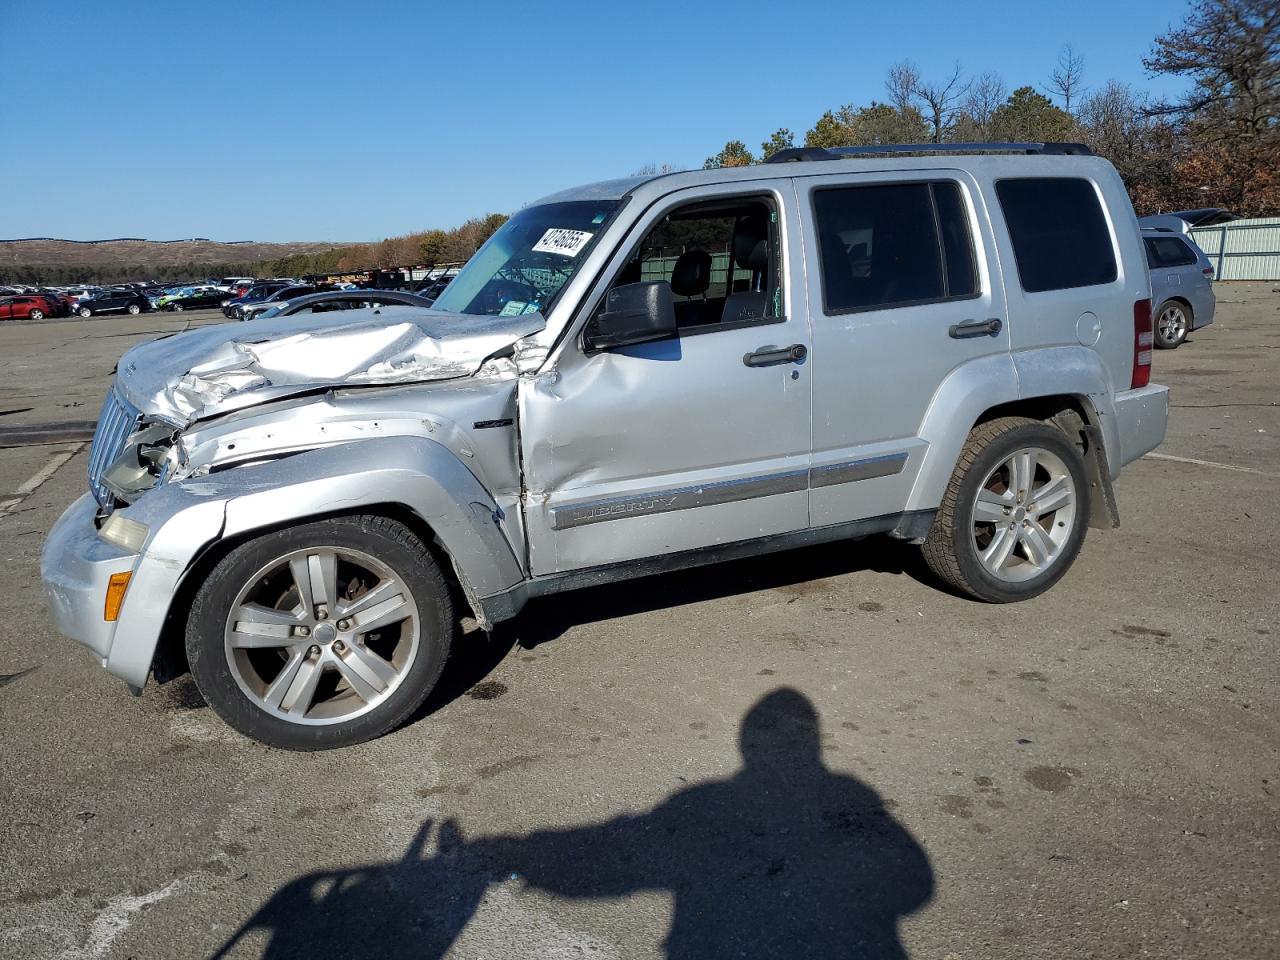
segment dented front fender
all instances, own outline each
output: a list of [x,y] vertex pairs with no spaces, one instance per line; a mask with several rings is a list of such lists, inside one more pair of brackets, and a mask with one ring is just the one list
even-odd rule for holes
[[524,571],[503,528],[507,519],[499,505],[471,471],[446,446],[420,437],[383,437],[332,446],[163,486],[148,493],[121,513],[150,529],[141,551],[108,650],[102,652],[107,670],[137,688],[145,683],[173,600],[203,554],[220,543],[330,515],[393,506],[411,511],[430,528],[438,545],[448,554],[463,590],[477,614],[483,618],[483,598],[506,591],[524,579]]

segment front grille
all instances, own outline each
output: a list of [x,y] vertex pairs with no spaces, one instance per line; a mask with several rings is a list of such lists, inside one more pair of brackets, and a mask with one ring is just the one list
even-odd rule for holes
[[135,430],[140,418],[140,412],[124,400],[112,389],[107,395],[98,420],[90,451],[88,470],[89,487],[100,507],[109,512],[113,505],[113,496],[102,481],[103,474],[120,454],[128,437]]

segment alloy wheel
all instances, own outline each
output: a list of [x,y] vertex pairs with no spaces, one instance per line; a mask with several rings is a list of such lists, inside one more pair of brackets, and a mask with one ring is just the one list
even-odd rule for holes
[[1077,493],[1072,475],[1061,458],[1044,448],[1028,447],[1016,451],[993,469],[980,485],[973,508],[972,534],[980,562],[990,575],[1007,582],[1022,582],[1041,575],[1055,564],[1072,535],[1076,521]]
[[326,725],[350,720],[378,707],[399,687],[418,655],[421,631],[417,604],[404,581],[385,565],[369,555],[350,548],[316,547],[287,554],[262,567],[241,589],[230,609],[224,632],[224,652],[237,686],[258,708],[271,715],[300,725]]
[[1163,340],[1168,343],[1173,344],[1179,343],[1184,337],[1187,331],[1188,323],[1184,308],[1177,304],[1169,304],[1161,311],[1157,323],[1159,331]]

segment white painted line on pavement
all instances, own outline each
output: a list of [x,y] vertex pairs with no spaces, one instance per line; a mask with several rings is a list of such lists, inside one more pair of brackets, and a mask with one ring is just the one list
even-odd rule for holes
[[19,504],[48,480],[67,462],[79,452],[84,445],[83,443],[76,443],[56,452],[40,470],[15,490],[16,497],[0,502],[0,520],[8,515],[8,511]]
[[1153,452],[1145,455],[1146,459],[1155,459],[1232,471],[1247,473],[1273,479],[1280,479],[1280,476],[1251,468],[1191,458],[1181,457]]

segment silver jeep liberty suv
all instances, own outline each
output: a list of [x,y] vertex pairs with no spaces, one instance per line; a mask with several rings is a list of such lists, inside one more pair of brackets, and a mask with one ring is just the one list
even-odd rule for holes
[[120,360],[89,457],[89,492],[65,511],[44,546],[43,575],[57,627],[90,648],[135,691],[188,669],[208,703],[237,730],[276,747],[319,750],[375,737],[403,722],[431,693],[466,613],[486,628],[517,613],[533,595],[807,544],[881,534],[917,542],[940,581],[985,602],[1032,598],[1060,580],[1081,549],[1087,528],[1118,524],[1112,485],[1121,468],[1163,441],[1168,390],[1149,383],[1152,340],[1150,285],[1141,235],[1122,182],[1111,164],[1070,143],[786,150],[762,165],[615,180],[567,190],[520,210],[471,260],[430,309],[396,306],[206,327],[133,348]]

